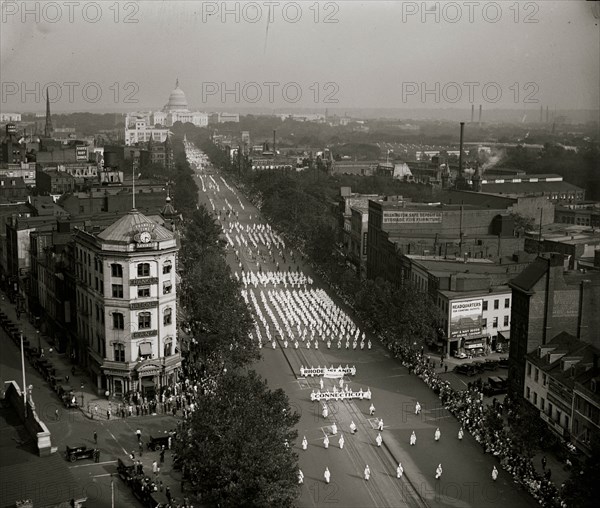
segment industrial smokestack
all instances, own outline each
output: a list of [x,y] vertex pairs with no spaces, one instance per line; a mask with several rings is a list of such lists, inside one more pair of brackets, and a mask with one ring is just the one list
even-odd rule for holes
[[474,121],[474,104],[472,104],[471,111],[471,123],[475,122]]
[[465,122],[460,122],[460,132],[459,153],[459,176],[462,176],[462,164],[463,144],[464,123]]
[[482,106],[480,103],[479,108],[479,124],[481,124],[482,120]]

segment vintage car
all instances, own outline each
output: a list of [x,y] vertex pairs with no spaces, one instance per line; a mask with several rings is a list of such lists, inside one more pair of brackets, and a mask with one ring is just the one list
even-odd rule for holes
[[121,478],[129,485],[132,481],[136,474],[136,470],[135,463],[128,457],[123,458],[119,458],[117,462],[117,472]]
[[508,368],[509,362],[508,358],[506,357],[501,357],[498,362],[500,368]]
[[508,387],[508,383],[507,378],[498,376],[489,377],[486,383],[484,383],[483,390],[484,395],[489,396],[503,394],[507,393]]
[[463,351],[459,351],[457,349],[454,353],[454,357],[459,359],[463,359],[467,358],[467,354]]
[[70,408],[77,407],[78,405],[76,397],[73,388],[69,385],[60,385],[58,389],[58,395],[61,399],[66,408]]
[[472,376],[476,375],[479,371],[478,367],[477,367],[472,364],[462,364],[454,367],[453,371],[458,374],[466,375],[468,376]]
[[151,450],[159,451],[163,446],[168,450],[168,445],[169,437],[175,438],[176,433],[172,431],[168,432],[166,430],[164,435],[156,436],[157,437],[150,436],[149,440],[146,446]]
[[492,371],[497,369],[499,365],[498,361],[494,360],[485,360],[483,364],[484,369],[486,370],[490,370]]
[[65,455],[70,462],[74,462],[81,459],[93,459],[95,450],[94,448],[88,448],[84,445],[79,446],[66,446],[66,450]]

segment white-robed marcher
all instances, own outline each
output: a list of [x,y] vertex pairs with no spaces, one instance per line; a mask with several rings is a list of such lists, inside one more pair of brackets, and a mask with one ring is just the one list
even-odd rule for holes
[[384,426],[382,417],[380,420],[379,418],[378,425],[378,431],[383,431]]
[[329,484],[330,482],[331,474],[327,466],[324,473],[324,478],[326,483]]
[[364,477],[367,482],[370,478],[370,469],[368,465],[366,465],[364,472]]
[[325,435],[323,443],[324,443],[324,447],[327,449],[328,449],[329,443],[329,439],[327,435]]
[[416,440],[417,440],[415,431],[413,431],[410,438],[410,445],[412,446],[416,445]]
[[382,441],[383,440],[381,434],[382,433],[378,433],[378,435],[376,439],[377,446],[380,447],[381,447]]
[[350,425],[350,429],[352,434],[355,434],[357,430],[357,428],[354,422],[352,421]]
[[327,418],[328,416],[328,408],[326,404],[324,404],[322,413],[324,418]]
[[332,425],[332,434],[335,435],[337,434],[337,426],[335,422]]
[[340,435],[339,441],[339,445],[340,449],[343,449],[344,445],[344,439],[343,435]]
[[441,433],[439,427],[438,427],[435,432],[434,437],[435,441],[439,441],[441,436]]
[[373,403],[370,406],[369,410],[369,414],[372,415],[374,415],[375,411],[375,407]]
[[419,402],[417,401],[415,408],[415,413],[416,415],[420,414],[421,410],[421,406]]
[[397,478],[401,478],[403,474],[403,468],[401,463],[399,463],[399,464],[396,471],[397,473]]
[[299,484],[303,484],[304,479],[304,475],[301,469],[299,469],[298,472],[298,482]]
[[497,466],[493,466],[492,474],[492,478],[495,482],[497,479],[498,475],[498,471],[496,467]]
[[304,436],[303,439],[302,444],[302,448],[303,450],[307,450],[308,442],[306,436]]
[[435,478],[438,479],[440,478],[443,472],[441,464],[439,464],[436,469],[436,473]]
[[324,385],[323,378],[320,378],[320,389],[322,390],[324,389]]
[[458,439],[461,440],[462,440],[464,435],[463,428],[461,427],[458,432]]

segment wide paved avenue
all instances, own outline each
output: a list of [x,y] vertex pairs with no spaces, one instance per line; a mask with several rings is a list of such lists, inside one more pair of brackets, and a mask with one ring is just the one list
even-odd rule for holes
[[[304,286],[248,284],[244,289],[247,297],[252,291],[257,301],[254,311],[263,343],[262,359],[252,367],[268,380],[270,388],[283,388],[288,395],[293,408],[301,414],[296,447],[304,477],[299,505],[305,507],[337,505],[347,507],[484,507],[509,506],[513,508],[535,506],[534,500],[514,483],[511,477],[500,468],[497,459],[482,452],[482,448],[467,434],[461,442],[457,437],[459,426],[457,420],[442,407],[436,395],[417,377],[412,375],[371,336],[372,348],[346,347],[345,339],[338,350],[337,336],[329,347],[317,338],[319,348],[315,349],[313,340],[309,349],[304,341],[296,350],[293,337],[284,347],[285,336],[277,338],[274,350],[262,320],[256,314],[257,307],[270,326],[269,312],[278,315],[267,295],[272,294],[323,288],[337,305],[352,318],[362,335],[362,327],[343,304],[322,282],[307,263],[287,244],[283,250],[284,258],[272,243],[271,249],[259,242],[255,247],[247,231],[264,231],[267,227],[256,208],[214,167],[202,170],[192,165],[198,179],[199,201],[215,214],[232,241],[227,250],[227,258],[233,271],[240,278],[242,265],[245,273],[275,271],[278,263],[280,271],[300,271],[313,280],[313,284]],[[322,402],[310,402],[311,392],[320,390],[320,377],[301,377],[300,367],[326,366],[356,366],[356,376],[345,376],[344,383],[354,391],[371,389],[372,400],[328,401],[328,418],[322,416]],[[339,379],[323,379],[323,390],[339,389]],[[377,446],[378,427],[380,417],[384,423],[381,446]],[[495,464],[501,473],[496,481],[492,480],[491,472]],[[443,473],[440,479],[435,479],[437,465],[442,464]],[[397,466],[400,461],[404,471],[402,478],[397,478]],[[416,446],[408,445],[413,430],[417,437]],[[329,485],[324,479],[325,467],[332,473]],[[418,400],[422,407],[421,415],[415,415],[415,405]],[[433,439],[437,427],[442,434],[439,442]],[[366,465],[370,468],[370,480],[363,478]],[[354,436],[349,430],[352,421],[358,429]],[[304,435],[308,442],[306,451],[301,447]],[[339,437],[344,434],[344,447],[340,450]],[[368,414],[371,403],[375,406],[375,415]],[[337,435],[331,435],[334,422],[337,427]],[[326,434],[329,440],[328,449],[323,445]],[[197,150],[188,143],[188,152]]]

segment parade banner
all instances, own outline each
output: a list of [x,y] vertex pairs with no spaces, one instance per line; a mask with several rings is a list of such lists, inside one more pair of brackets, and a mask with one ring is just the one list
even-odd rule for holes
[[311,392],[311,401],[347,400],[356,399],[364,400],[362,399],[370,400],[372,395],[370,389],[363,391],[362,387],[357,393],[350,390],[336,390],[334,386],[333,390]]
[[303,366],[300,367],[300,373],[302,377],[308,377],[321,376],[332,379],[341,378],[345,375],[356,375],[356,370],[355,366],[349,367],[347,364],[344,368],[341,365],[337,368],[331,366],[330,368],[317,366],[317,368],[309,367],[311,368],[306,368]]

